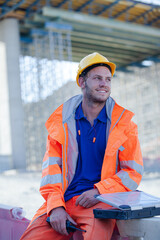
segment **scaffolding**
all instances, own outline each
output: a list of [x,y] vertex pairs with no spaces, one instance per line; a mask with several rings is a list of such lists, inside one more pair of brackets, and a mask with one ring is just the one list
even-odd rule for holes
[[41,168],[42,159],[45,151],[47,132],[45,128],[45,122],[58,105],[62,104],[66,99],[66,94],[71,96],[72,90],[65,87],[65,93],[60,90],[62,86],[72,79],[72,66],[73,68],[72,59],[72,53],[70,35],[70,30],[69,26],[57,26],[47,23],[48,31],[33,29],[32,32],[33,42],[22,42],[21,45],[20,68],[21,86],[21,92],[24,110],[24,116],[26,155],[27,168],[30,170],[39,169]]
[[147,168],[154,168],[154,170],[160,170],[160,108],[160,78],[159,80],[160,72],[160,63],[152,63],[152,66],[148,67],[140,68],[130,68],[130,72],[124,73],[119,72],[113,82],[112,87],[112,92],[114,97],[118,102],[119,104],[135,113],[133,120],[137,123],[138,127],[139,137],[141,145],[143,158]]

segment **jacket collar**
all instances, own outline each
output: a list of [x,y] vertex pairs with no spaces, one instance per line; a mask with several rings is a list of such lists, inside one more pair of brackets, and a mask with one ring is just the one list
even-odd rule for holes
[[[76,95],[63,104],[55,110],[55,111],[49,118],[45,124],[49,134],[51,135],[51,137],[57,140],[61,143],[63,142],[64,138],[64,132],[62,123],[64,124],[68,122],[71,118],[75,118],[75,113],[76,109],[82,101],[83,98],[82,95]],[[117,104],[112,97],[109,97],[106,102],[106,112],[108,117],[111,122],[110,133],[116,125],[120,126],[121,124],[121,129],[124,130],[130,121],[134,114],[128,110],[125,109]]]
[[[75,113],[77,108],[82,101],[83,100],[83,96],[82,95],[78,95],[73,97],[63,104],[63,113],[62,111],[63,119],[63,123],[67,122],[71,117],[75,116]],[[112,97],[109,97],[106,102],[106,110],[107,116],[111,122],[112,113],[115,103],[115,102]]]

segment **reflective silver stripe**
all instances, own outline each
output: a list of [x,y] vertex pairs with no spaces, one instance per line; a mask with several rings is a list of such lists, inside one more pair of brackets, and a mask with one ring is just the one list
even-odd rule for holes
[[116,174],[118,172],[118,168],[119,160],[119,150],[117,150],[116,157]]
[[[65,169],[65,178],[67,181],[66,176],[67,169],[66,156],[66,131],[64,125],[65,124],[62,124],[63,126],[64,131],[65,135],[65,142],[64,147],[64,151],[63,150],[63,145],[62,148],[62,159],[64,160],[65,166],[62,167],[62,175],[63,177],[63,173]],[[62,187],[64,191],[64,180],[62,176]],[[63,156],[63,151],[64,153],[64,154]]]
[[112,113],[115,103],[114,99],[111,97],[109,97],[106,102],[106,110],[107,116],[109,119],[111,123],[111,119]]
[[70,184],[72,180],[75,173],[77,163],[78,155],[78,146],[76,138],[76,122],[74,118],[70,118],[67,124],[68,126],[68,144],[67,155],[67,159],[69,159],[69,161],[67,161],[69,171],[68,172],[67,178],[68,180],[68,184]]
[[[62,113],[63,125],[66,121],[67,122],[68,132],[68,141],[67,158],[70,161],[66,162],[66,156],[62,156],[65,160],[65,170],[66,168],[68,163],[68,174],[69,175],[65,176],[68,181],[68,185],[70,183],[73,178],[74,175],[78,157],[78,147],[76,137],[76,128],[75,113],[76,109],[82,101],[82,95],[78,95],[73,97],[63,104],[63,109]],[[66,132],[64,128],[65,136],[66,139]],[[66,145],[66,142],[65,143]],[[62,183],[63,185],[63,182]]]
[[62,163],[62,159],[58,157],[50,157],[44,162],[43,162],[42,166],[42,170],[48,167],[48,166],[58,164],[61,168]]
[[123,151],[125,148],[121,145],[119,148],[120,151]]
[[122,116],[125,111],[125,109],[124,109],[121,114],[120,116],[110,131],[111,132],[116,125],[118,123]]
[[140,174],[142,175],[143,173],[143,166],[142,166],[134,161],[135,160],[130,160],[126,161],[120,161],[120,165],[121,169],[124,168],[125,169],[129,167],[130,168],[135,170]]
[[42,178],[41,181],[40,187],[44,186],[48,184],[52,184],[61,183],[61,174],[57,174],[53,175],[48,175]]
[[106,147],[107,145],[109,136],[109,132],[111,124],[111,122],[107,116],[106,132]]
[[121,180],[124,186],[130,189],[131,190],[135,190],[138,186],[138,185],[135,181],[130,178],[128,173],[125,171],[122,170],[118,172],[117,175]]

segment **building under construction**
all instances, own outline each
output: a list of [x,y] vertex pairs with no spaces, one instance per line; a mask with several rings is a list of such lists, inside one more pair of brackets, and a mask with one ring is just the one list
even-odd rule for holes
[[160,170],[160,71],[160,5],[146,3],[134,0],[103,0],[99,1],[93,0],[85,0],[81,1],[69,0],[44,1],[40,0],[24,0],[6,1],[0,0],[0,80],[1,84],[0,95],[0,171],[15,168],[19,169],[40,170],[45,149],[47,132],[45,128],[45,122],[53,111],[62,103],[70,97],[81,92],[75,81],[77,63],[86,55],[96,51],[102,54],[117,65],[117,70],[112,82],[112,96],[119,104],[135,113],[134,121],[138,124],[139,134],[143,156],[146,166],[153,170]]

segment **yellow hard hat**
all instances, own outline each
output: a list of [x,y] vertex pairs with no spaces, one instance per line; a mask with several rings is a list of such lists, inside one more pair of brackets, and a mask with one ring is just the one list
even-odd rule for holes
[[79,87],[79,77],[85,69],[93,65],[102,64],[106,65],[105,64],[110,66],[111,70],[112,77],[113,76],[115,71],[116,65],[113,63],[108,61],[108,59],[102,55],[96,52],[93,53],[88,55],[81,60],[78,66],[77,76],[76,77],[76,81]]

